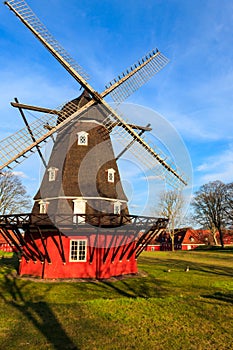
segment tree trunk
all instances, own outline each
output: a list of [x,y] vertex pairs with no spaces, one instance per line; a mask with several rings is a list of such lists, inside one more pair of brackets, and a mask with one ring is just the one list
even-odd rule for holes
[[216,247],[218,244],[218,243],[217,239],[216,234],[218,230],[214,227],[212,227],[211,230],[212,235],[213,239],[213,242]]
[[224,248],[223,233],[221,229],[221,228],[218,229],[219,233],[220,243],[222,248]]
[[176,251],[175,250],[174,243],[174,234],[171,234],[171,238],[172,252]]
[[174,245],[174,237],[175,239],[174,229],[171,229],[170,233],[171,243],[171,249],[174,253],[175,248]]

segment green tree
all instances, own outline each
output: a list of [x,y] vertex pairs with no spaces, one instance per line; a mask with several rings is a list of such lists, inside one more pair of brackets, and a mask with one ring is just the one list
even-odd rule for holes
[[21,181],[19,177],[10,172],[1,172],[0,175],[0,214],[3,215],[12,214],[16,214],[21,213],[31,208],[31,201],[29,196],[27,195],[26,190]]

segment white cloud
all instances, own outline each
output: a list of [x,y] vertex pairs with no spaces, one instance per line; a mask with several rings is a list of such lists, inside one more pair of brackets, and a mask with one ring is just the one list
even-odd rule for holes
[[132,209],[136,208],[140,208],[142,206],[134,204],[130,204],[130,206]]
[[205,159],[205,161],[196,168],[196,171],[200,173],[200,175],[199,180],[200,184],[206,183],[210,181],[220,180],[226,183],[231,182],[233,181],[233,144],[229,144],[227,149],[220,154],[217,154],[213,156],[211,156]]
[[185,138],[186,140],[191,139],[206,140],[204,141],[211,140],[216,140],[220,138],[221,138],[218,131],[216,129],[212,130],[211,129],[210,127],[206,127],[205,123],[206,125],[207,120],[204,121],[201,117],[205,111],[199,111],[194,111],[189,114],[185,115],[183,114],[179,114],[177,110],[177,112],[170,112],[172,113],[167,112],[167,114],[172,121],[173,124]]
[[26,179],[27,177],[28,179],[28,175],[26,175],[23,171],[13,171],[12,174],[18,177]]
[[[169,81],[169,89],[167,94],[167,99],[163,99],[159,100],[159,104],[155,107],[160,110],[167,119],[170,120],[177,129],[186,140],[192,139],[203,140],[213,140],[228,139],[232,138],[233,120],[232,116],[233,112],[232,100],[233,90],[233,66],[225,67],[222,72],[218,72],[212,77],[211,73],[199,71],[200,79],[197,81],[185,82],[182,87],[173,80]],[[168,98],[169,103],[166,102]]]
[[157,175],[147,175],[149,176],[142,177],[142,180],[152,181],[157,180],[161,180],[161,176]]

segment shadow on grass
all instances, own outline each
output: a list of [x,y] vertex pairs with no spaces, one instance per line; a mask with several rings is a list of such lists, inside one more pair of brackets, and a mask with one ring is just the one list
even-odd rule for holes
[[233,276],[233,267],[221,266],[220,265],[201,262],[195,262],[187,259],[187,260],[183,259],[175,258],[170,257],[169,259],[162,258],[162,259],[151,258],[143,257],[140,261],[144,263],[142,264],[147,264],[153,266],[152,264],[156,265],[156,259],[159,265],[163,264],[166,268],[176,269],[177,270],[184,271],[187,266],[189,266],[189,269],[192,270],[205,273],[228,277]]
[[[131,277],[127,276],[124,276],[107,280],[92,281],[87,281],[87,283],[78,283],[78,287],[80,295],[85,294],[85,299],[92,295],[91,299],[95,298],[95,296],[99,296],[101,292],[104,299],[110,299],[122,297],[133,298],[143,298],[158,297],[162,297],[166,296],[169,292],[170,285],[168,281],[160,280],[152,276],[148,276],[143,272],[138,274]],[[6,268],[4,272],[10,274],[13,270],[17,270],[18,266],[18,260],[16,255],[0,259],[0,266]],[[13,293],[14,288],[11,288],[11,293]],[[152,259],[152,263],[155,263],[154,259]]]
[[203,298],[212,299],[213,299],[229,303],[233,304],[233,293],[228,293],[226,294],[221,292],[217,292],[211,295],[202,295]]
[[110,297],[113,291],[121,296],[129,298],[142,298],[146,299],[151,298],[159,298],[164,297],[168,294],[169,288],[169,282],[161,281],[158,279],[151,277],[147,277],[146,279],[142,277],[136,278],[137,277],[129,278],[127,277],[119,281],[112,282],[107,280],[105,281],[101,281],[101,287],[110,291]]
[[208,246],[201,246],[194,249],[194,251],[201,252],[211,252],[215,253],[218,252],[229,253],[227,252],[233,253],[233,246],[226,246],[223,248],[220,246],[210,246],[206,245]]
[[[58,350],[63,349],[68,349],[79,350],[66,333],[62,326],[47,303],[43,301],[38,302],[34,302],[31,300],[26,300],[26,293],[23,293],[23,289],[27,283],[21,284],[21,287],[18,286],[17,281],[18,281],[13,274],[9,274],[4,277],[3,286],[5,292],[0,294],[0,297],[4,300],[5,304],[12,306],[16,309],[30,321],[33,325],[46,339],[49,343],[53,345],[53,348]],[[23,323],[21,323],[20,327],[23,327]]]
[[17,255],[14,253],[3,254],[1,251],[2,254],[0,256],[0,267],[9,267],[11,270],[14,269],[17,271],[18,271],[19,261]]

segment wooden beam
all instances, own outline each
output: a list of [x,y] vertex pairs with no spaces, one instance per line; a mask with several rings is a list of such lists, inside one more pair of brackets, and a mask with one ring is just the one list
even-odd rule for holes
[[[132,145],[137,141],[134,138],[118,155],[116,158],[117,161]],[[152,129],[148,127],[150,127],[150,124],[149,124],[145,127],[143,127],[144,129],[142,129],[138,135],[140,136],[146,131],[145,129],[150,129],[150,130]]]
[[[133,129],[145,132],[146,131],[150,131],[153,129],[148,126],[151,124],[149,124],[146,126],[142,126],[134,124],[126,124]],[[113,128],[119,125],[118,123],[111,123],[111,126],[108,127],[109,132],[111,132]]]
[[47,108],[36,106],[35,106],[24,104],[19,103],[15,102],[11,102],[11,104],[13,107],[29,110],[40,112],[44,113],[53,114],[59,115],[61,112],[57,110],[52,110]]
[[[44,113],[53,114],[59,115],[63,113],[62,112],[57,110],[52,110],[47,108],[36,106],[29,105],[20,103],[12,102],[11,101],[11,105],[14,107],[29,110],[31,110]],[[150,131],[153,129],[147,126],[142,126],[134,124],[128,124],[131,128],[146,131]],[[117,124],[118,123],[114,124],[117,125]]]
[[143,131],[150,131],[153,129],[149,127],[151,125],[149,124],[146,126],[141,126],[133,124],[128,124],[131,128],[136,129]]
[[[37,141],[36,140],[33,134],[29,124],[27,121],[27,120],[21,107],[18,107],[19,111],[24,122],[30,135],[33,142]],[[40,157],[45,168],[47,167],[47,165],[42,153],[40,149],[39,145],[36,145],[36,148]],[[17,98],[15,98],[16,104],[19,104],[19,102]]]

